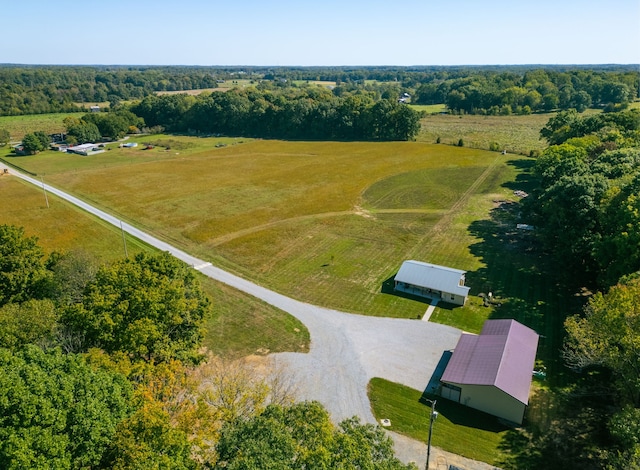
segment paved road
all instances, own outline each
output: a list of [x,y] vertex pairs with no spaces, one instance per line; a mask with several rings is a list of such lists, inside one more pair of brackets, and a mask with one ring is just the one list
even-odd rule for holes
[[[421,390],[425,389],[443,351],[454,349],[461,331],[450,327],[423,321],[372,317],[345,313],[304,303],[277,293],[222,270],[201,259],[192,256],[92,206],[77,198],[35,179],[10,169],[12,174],[72,203],[157,248],[170,253],[209,277],[256,297],[298,318],[310,331],[311,345],[309,354],[293,353],[280,353],[274,355],[278,364],[291,373],[296,383],[299,398],[319,401],[327,408],[336,422],[356,414],[365,422],[375,422],[366,391],[369,380],[374,377],[380,377]],[[396,441],[399,457],[405,461],[425,462],[425,454],[421,444],[396,435]],[[483,468],[471,466],[466,468]]]

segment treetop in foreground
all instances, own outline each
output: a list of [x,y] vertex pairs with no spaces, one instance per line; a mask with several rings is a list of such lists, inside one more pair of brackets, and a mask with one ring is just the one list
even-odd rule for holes
[[195,275],[185,264],[167,253],[152,255],[141,253],[130,259],[125,259],[99,269],[94,279],[87,287],[81,304],[71,305],[63,315],[63,323],[85,338],[85,347],[98,347],[109,353],[124,352],[134,358],[150,361],[163,361],[173,358],[190,359],[201,343],[203,320],[209,309],[209,301],[203,292]]

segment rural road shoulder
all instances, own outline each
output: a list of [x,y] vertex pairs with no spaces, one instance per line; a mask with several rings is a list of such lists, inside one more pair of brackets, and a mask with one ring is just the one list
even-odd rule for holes
[[[209,277],[260,299],[298,318],[309,330],[311,341],[310,353],[279,353],[274,355],[278,365],[291,374],[296,384],[297,394],[300,399],[317,400],[327,408],[336,422],[355,415],[365,422],[376,423],[367,395],[367,384],[372,377],[379,377],[406,385],[417,390],[425,389],[443,352],[454,348],[461,332],[449,326],[414,320],[372,317],[345,313],[304,303],[267,289],[223,270],[172,246],[65,192],[10,168],[11,174],[70,202],[162,251],[166,251]],[[396,449],[402,461],[425,462],[426,458],[420,443],[395,435]],[[493,468],[472,465],[482,464],[470,462],[460,468]]]

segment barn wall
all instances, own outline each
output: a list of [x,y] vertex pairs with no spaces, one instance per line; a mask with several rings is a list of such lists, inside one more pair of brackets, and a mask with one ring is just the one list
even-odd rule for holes
[[493,415],[518,424],[522,424],[523,419],[526,406],[518,400],[503,392],[494,386],[453,384],[461,387],[460,403],[470,407]]

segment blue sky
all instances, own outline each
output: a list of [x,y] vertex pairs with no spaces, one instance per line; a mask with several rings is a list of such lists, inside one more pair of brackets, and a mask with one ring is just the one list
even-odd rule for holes
[[484,0],[366,0],[327,0],[316,2],[280,0],[171,1],[165,0],[9,0],[2,8],[4,26],[0,42],[0,63],[47,64],[226,65],[279,65],[283,66],[344,65],[578,64],[640,64],[640,0]]

